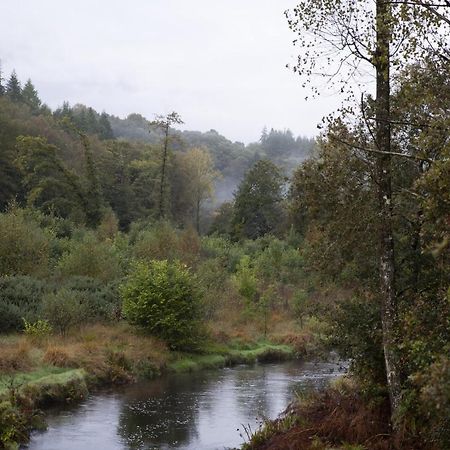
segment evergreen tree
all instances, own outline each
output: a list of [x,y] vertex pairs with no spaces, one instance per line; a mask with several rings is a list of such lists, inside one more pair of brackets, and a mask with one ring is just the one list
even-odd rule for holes
[[110,139],[114,139],[114,135],[109,121],[109,117],[107,113],[106,112],[102,112],[98,121],[99,136],[100,138],[105,140]]
[[53,115],[57,118],[61,119],[63,118],[67,118],[71,120],[69,121],[73,121],[73,112],[68,101],[64,101],[61,107],[57,108],[54,112]]
[[97,113],[95,111],[92,107],[87,108],[86,117],[86,132],[91,134],[95,134],[99,133],[99,129],[97,117]]
[[239,186],[235,195],[235,199],[233,219],[233,231],[236,238],[246,238],[255,239],[269,233],[276,232],[282,222],[283,212],[282,204],[283,196],[283,188],[285,180],[279,168],[269,160],[260,160],[248,171],[245,177]]
[[0,66],[0,96],[3,96],[5,93],[5,87],[3,85],[3,76],[1,67],[1,63]]
[[17,157],[14,163],[21,174],[22,197],[29,206],[33,206],[47,213],[51,213],[61,217],[79,218],[83,216],[84,196],[77,176],[67,169],[58,155],[58,150],[55,146],[48,144],[46,140],[40,137],[20,136],[17,140]]
[[38,93],[33,84],[31,80],[32,79],[28,79],[22,91],[22,99],[31,109],[34,114],[40,111],[41,101],[38,96]]
[[22,100],[22,89],[16,73],[14,69],[9,79],[6,86],[6,93],[11,100],[15,102],[18,102]]

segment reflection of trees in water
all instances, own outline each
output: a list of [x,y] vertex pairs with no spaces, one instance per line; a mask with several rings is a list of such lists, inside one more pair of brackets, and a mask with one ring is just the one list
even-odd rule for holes
[[[119,418],[118,433],[131,449],[138,448],[158,449],[170,446],[186,445],[198,437],[198,429],[199,400],[200,394],[210,389],[210,385],[216,383],[220,373],[201,372],[164,377],[147,383],[143,383],[132,386],[126,392],[122,409]],[[209,405],[201,403],[202,410],[208,409]]]
[[293,390],[322,385],[328,381],[327,377],[322,376],[328,372],[327,365],[294,364],[269,364],[171,376],[129,387],[125,390],[122,407],[119,418],[118,433],[130,449],[162,449],[193,445],[199,440],[211,437],[215,440],[223,431],[223,427],[229,428],[230,433],[236,432],[236,428],[250,423],[253,429],[258,420],[266,415],[276,416],[293,397]]

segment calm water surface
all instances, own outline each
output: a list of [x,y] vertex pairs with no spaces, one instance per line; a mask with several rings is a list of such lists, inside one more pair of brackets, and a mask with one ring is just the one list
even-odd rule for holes
[[48,431],[34,433],[27,449],[32,450],[86,450],[171,449],[210,450],[238,447],[243,443],[243,425],[256,429],[261,418],[275,418],[291,401],[296,392],[322,387],[340,373],[339,365],[330,363],[291,363],[262,364],[186,374],[179,374],[91,395],[82,403],[72,407],[50,411],[47,417]]

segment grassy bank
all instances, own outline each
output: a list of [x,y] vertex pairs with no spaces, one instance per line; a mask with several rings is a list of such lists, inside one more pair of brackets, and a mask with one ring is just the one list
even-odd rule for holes
[[141,379],[151,379],[166,373],[195,371],[248,363],[285,360],[294,358],[297,354],[292,346],[249,336],[229,339],[220,343],[212,338],[195,353],[170,352],[163,342],[151,337],[138,334],[124,323],[113,326],[95,325],[87,327],[74,334],[63,338],[56,336],[37,338],[21,335],[4,336],[0,338],[0,448],[15,448],[16,442],[25,442],[31,429],[43,426],[42,415],[37,411],[53,403],[67,403],[82,400],[92,389],[109,384],[125,384]]
[[276,420],[268,421],[257,431],[248,435],[249,441],[242,446],[242,450],[286,450],[290,449],[317,450],[429,450],[442,448],[436,443],[427,442],[418,434],[405,427],[400,427],[393,432],[390,422],[390,408],[387,393],[382,390],[368,392],[349,377],[340,377],[325,390],[318,392],[310,392],[305,396],[294,401]]

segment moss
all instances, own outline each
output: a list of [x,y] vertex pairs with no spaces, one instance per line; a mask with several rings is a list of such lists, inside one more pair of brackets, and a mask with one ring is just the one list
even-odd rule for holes
[[222,345],[208,344],[201,350],[218,352],[204,355],[179,355],[178,358],[171,362],[168,366],[169,371],[178,372],[190,372],[205,369],[209,369],[218,368],[240,364],[253,364],[257,362],[262,362],[281,361],[291,359],[295,356],[293,349],[286,345],[276,345],[263,342],[265,343],[254,344],[249,349],[247,344],[244,349],[238,349],[234,344],[232,348]]
[[182,357],[172,362],[168,366],[168,370],[174,372],[192,372],[204,369],[211,369],[225,367],[227,364],[227,359],[222,355],[193,355]]

